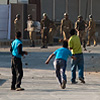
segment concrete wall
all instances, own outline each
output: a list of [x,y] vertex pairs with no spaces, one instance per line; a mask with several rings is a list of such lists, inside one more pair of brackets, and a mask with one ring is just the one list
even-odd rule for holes
[[8,15],[9,11],[9,6],[7,5],[0,5],[0,39],[7,39],[8,37],[8,17],[9,19]]
[[[66,1],[64,0],[55,0],[55,7],[54,4],[54,0],[41,0],[41,17],[44,12],[48,14],[49,18],[56,21],[60,21],[62,18],[64,12],[66,12],[66,4],[65,6]],[[55,10],[56,11],[54,11],[54,10]],[[54,13],[55,12],[55,15]]]
[[41,17],[44,12],[47,13],[50,19],[53,19],[53,0],[41,0]]
[[66,0],[56,0],[55,11],[55,21],[58,21],[62,19],[63,17],[63,15],[66,11],[66,7],[65,3],[66,5]]
[[[14,0],[9,0],[9,3],[17,3],[17,2],[18,1],[18,3],[22,3],[28,4],[28,0]],[[0,4],[7,4],[7,0],[0,0]]]
[[7,0],[0,0],[0,4],[7,4]]

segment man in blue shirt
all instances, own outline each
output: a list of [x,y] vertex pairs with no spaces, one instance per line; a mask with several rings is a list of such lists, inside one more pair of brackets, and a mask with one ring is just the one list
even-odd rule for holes
[[[25,55],[23,54],[27,55],[27,52],[26,51],[22,51],[22,45],[21,36],[21,32],[16,32],[15,35],[15,40],[12,42],[10,50],[12,54],[11,65],[12,63],[11,67],[12,71],[12,79],[11,90],[15,90],[19,91],[24,90],[24,89],[20,87],[22,78],[23,76],[23,72],[22,65],[21,56]],[[16,84],[16,89],[15,87]]]
[[68,42],[67,41],[63,41],[63,47],[58,49],[50,55],[48,59],[47,59],[45,63],[48,64],[50,60],[53,56],[55,56],[54,65],[56,71],[56,75],[60,84],[61,88],[64,89],[66,88],[66,83],[67,81],[65,72],[66,70],[66,63],[69,56],[71,56],[71,59],[72,57],[75,61],[75,57],[73,56],[72,56],[71,52],[68,48]]

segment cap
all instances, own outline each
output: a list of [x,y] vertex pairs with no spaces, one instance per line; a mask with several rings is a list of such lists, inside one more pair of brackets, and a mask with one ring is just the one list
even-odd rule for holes
[[21,16],[18,14],[16,14],[16,18],[19,18]]
[[43,13],[43,16],[47,16],[47,14],[45,13]]
[[30,14],[28,14],[28,17],[32,17],[32,15]]
[[79,14],[78,18],[82,18],[81,14],[80,16]]
[[89,15],[89,19],[92,19],[94,17],[91,15]]
[[76,18],[83,18],[82,15],[80,15]]
[[64,13],[64,16],[68,16],[68,13]]

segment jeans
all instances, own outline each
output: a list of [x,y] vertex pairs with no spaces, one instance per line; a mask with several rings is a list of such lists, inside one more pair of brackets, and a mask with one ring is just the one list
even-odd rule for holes
[[66,81],[67,81],[66,78],[66,73],[65,75],[66,67],[66,61],[62,59],[57,59],[55,60],[54,61],[54,66],[56,74],[56,78],[57,77],[60,84],[62,84],[63,80]]
[[76,60],[72,60],[71,69],[72,75],[71,82],[75,82],[76,76],[76,69],[78,65],[78,77],[84,79],[84,61],[83,54],[81,52],[80,54],[76,54],[74,55],[76,58]]
[[18,88],[19,88],[21,84],[21,82],[23,75],[22,63],[20,58],[12,57],[11,63],[12,63],[11,69],[12,71],[12,81],[11,88],[15,88],[15,84],[17,89]]

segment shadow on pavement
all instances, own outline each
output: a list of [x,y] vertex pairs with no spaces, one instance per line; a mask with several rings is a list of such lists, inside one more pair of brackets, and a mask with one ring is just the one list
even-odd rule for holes
[[[47,65],[46,66],[45,62],[48,57],[52,52],[28,52],[30,53],[26,56],[24,57],[26,58],[22,58],[23,66],[23,68],[34,69],[49,70],[54,70],[53,63],[54,58],[52,59],[51,60],[49,64]],[[100,53],[90,53],[86,52],[85,54],[84,52],[84,57],[85,71],[88,72],[100,72],[100,68],[99,64],[100,58]],[[1,61],[0,67],[3,68],[10,68],[11,66],[11,53],[9,52],[0,52],[0,61],[1,59],[0,63]],[[67,70],[70,71],[71,69],[71,62],[69,58],[67,66]]]
[[6,82],[6,80],[4,79],[0,79],[0,86]]

